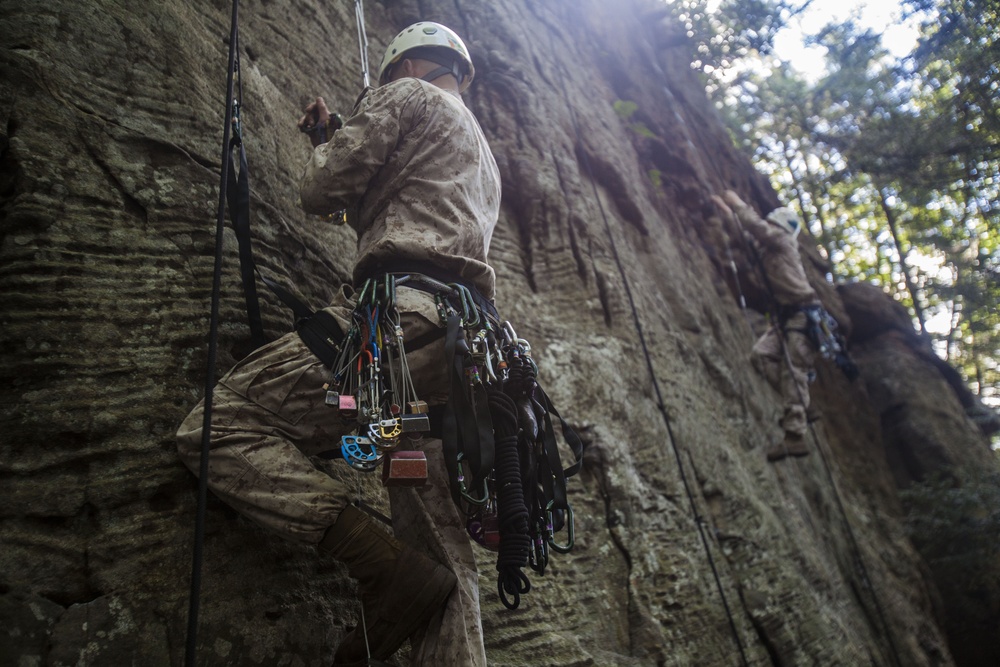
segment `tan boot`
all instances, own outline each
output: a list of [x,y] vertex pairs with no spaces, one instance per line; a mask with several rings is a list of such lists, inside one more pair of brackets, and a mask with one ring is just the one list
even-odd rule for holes
[[369,649],[372,658],[379,660],[388,658],[415,632],[423,627],[444,604],[457,582],[455,575],[444,566],[404,545],[376,526],[366,514],[352,506],[348,506],[329,530],[319,546],[347,564],[350,574],[358,580],[363,610],[363,623],[345,637],[337,651],[334,660],[335,667],[368,666]]
[[802,457],[806,456],[810,453],[805,441],[804,434],[786,433],[783,439],[768,448],[766,453],[768,462],[775,462],[783,459],[789,456],[798,457]]

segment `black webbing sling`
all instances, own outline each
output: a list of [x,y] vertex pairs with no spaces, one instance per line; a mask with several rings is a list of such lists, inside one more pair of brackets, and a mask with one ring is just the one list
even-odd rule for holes
[[[233,101],[233,123],[234,133],[229,145],[228,158],[229,162],[227,196],[231,221],[238,241],[241,277],[245,295],[248,321],[251,332],[251,341],[255,349],[269,342],[264,332],[256,286],[256,276],[294,313],[296,329],[309,349],[329,367],[334,363],[344,336],[342,329],[334,317],[323,311],[314,312],[308,305],[282,285],[266,277],[257,269],[253,256],[250,222],[250,190],[248,166],[239,117],[239,101]],[[237,147],[239,151],[240,168],[238,178],[234,171],[233,151]]]
[[[234,132],[229,144],[228,159],[228,183],[226,192],[231,222],[238,241],[242,283],[244,291],[252,344],[255,349],[264,345],[267,341],[264,333],[256,287],[255,276],[256,269],[253,257],[250,230],[250,194],[248,165],[245,148],[242,140],[239,116],[239,102],[234,100],[232,112]],[[233,151],[237,147],[239,151],[239,159],[240,167],[238,177],[234,168]]]

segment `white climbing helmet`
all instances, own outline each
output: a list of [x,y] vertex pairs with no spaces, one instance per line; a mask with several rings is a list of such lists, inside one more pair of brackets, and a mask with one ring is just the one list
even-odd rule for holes
[[793,237],[797,237],[801,229],[802,225],[796,213],[790,207],[779,207],[768,214],[766,218],[768,221],[791,233]]
[[[448,63],[437,63],[447,67],[452,62],[458,61],[458,76],[460,93],[465,91],[473,79],[475,72],[468,50],[461,38],[451,29],[441,24],[433,22],[418,22],[404,29],[389,44],[378,69],[378,80],[380,85],[386,84],[392,65],[401,60],[404,54],[415,49],[429,48],[435,50],[446,50],[453,52],[446,54]],[[417,57],[425,58],[426,52]]]

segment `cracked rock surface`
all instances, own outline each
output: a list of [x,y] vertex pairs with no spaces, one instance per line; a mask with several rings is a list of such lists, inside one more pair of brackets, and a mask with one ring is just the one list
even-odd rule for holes
[[[400,27],[421,19],[445,22],[467,38],[478,75],[466,98],[491,142],[503,179],[503,210],[489,256],[498,274],[498,307],[533,347],[547,392],[589,445],[582,473],[569,484],[576,520],[576,549],[553,560],[514,614],[497,601],[492,553],[480,554],[482,604],[489,662],[496,666],[823,665],[951,665],[949,606],[905,531],[899,489],[931,471],[996,467],[996,459],[938,364],[913,350],[906,325],[885,296],[834,289],[817,249],[801,239],[811,279],[830,310],[843,322],[854,319],[863,377],[851,385],[833,366],[821,362],[812,396],[822,411],[811,457],[768,465],[763,451],[779,433],[780,398],[748,362],[768,298],[734,230],[710,214],[709,195],[731,187],[763,211],[779,203],[769,186],[733,148],[656,2],[573,0],[369,0],[366,18],[374,63]],[[0,3],[0,491],[0,665],[177,665],[183,662],[195,508],[195,480],[176,459],[172,433],[204,392],[231,4],[222,0],[139,3],[24,0]],[[253,188],[253,221],[258,267],[319,306],[349,277],[356,240],[351,232],[299,212],[296,182],[309,146],[294,124],[315,94],[348,113],[361,84],[352,2],[259,0],[241,4],[243,122]],[[265,533],[210,497],[200,613],[199,665],[326,665],[357,613],[353,584],[336,562]],[[250,350],[234,238],[225,230],[219,374]],[[264,294],[264,322],[272,337],[291,329],[290,313]],[[363,494],[376,506],[385,502],[374,476],[363,479]],[[976,621],[998,630],[996,606]],[[356,483],[355,473],[331,464],[330,473]],[[617,100],[636,106],[627,119],[614,108]],[[752,308],[740,312],[737,283]]]

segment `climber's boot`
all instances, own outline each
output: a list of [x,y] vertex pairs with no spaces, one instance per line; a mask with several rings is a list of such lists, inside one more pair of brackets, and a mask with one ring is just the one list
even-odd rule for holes
[[768,448],[766,453],[768,462],[775,462],[783,459],[788,456],[799,457],[807,456],[810,452],[805,441],[804,435],[786,432],[784,438]]
[[358,580],[363,613],[358,626],[343,639],[334,658],[335,667],[368,666],[368,657],[378,660],[389,658],[414,632],[423,628],[431,618],[444,604],[457,582],[455,575],[444,566],[403,544],[375,525],[367,515],[353,506],[348,506],[340,515],[337,521],[327,532],[319,546],[347,564],[349,573]]

